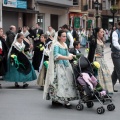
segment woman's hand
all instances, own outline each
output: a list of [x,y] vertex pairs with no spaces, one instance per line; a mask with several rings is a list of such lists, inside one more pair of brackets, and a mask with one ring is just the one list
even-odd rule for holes
[[72,54],[71,53],[68,57],[68,60],[72,60],[74,56],[75,57],[76,56]]

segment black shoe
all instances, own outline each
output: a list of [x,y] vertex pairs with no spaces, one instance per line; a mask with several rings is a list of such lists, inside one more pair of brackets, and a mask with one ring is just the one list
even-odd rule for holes
[[24,85],[23,83],[23,88],[27,88],[29,84],[25,83]]
[[57,101],[52,101],[52,105],[55,106],[62,106],[63,104]]
[[65,104],[65,108],[70,109],[72,109],[72,105],[69,105]]
[[15,83],[15,88],[19,88],[21,86]]
[[118,90],[114,90],[114,92],[118,92]]

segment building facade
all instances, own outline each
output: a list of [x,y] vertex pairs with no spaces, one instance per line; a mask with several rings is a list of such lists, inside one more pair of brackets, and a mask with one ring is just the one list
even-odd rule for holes
[[[112,28],[113,24],[113,18],[114,20],[114,26],[117,26],[117,23],[120,19],[120,0],[103,0],[102,3],[102,15],[101,13],[102,17],[102,25],[104,29],[106,28],[107,29]],[[111,10],[110,10],[112,7],[113,5],[116,9],[116,11],[114,15],[113,14]]]
[[18,28],[19,27],[27,26],[32,27],[35,23],[35,14],[39,13],[37,12],[39,11],[35,11],[34,8],[34,0],[3,0],[2,3],[3,1],[2,6],[2,25],[4,29],[4,31],[7,31],[8,30],[10,25],[14,25]]
[[[96,21],[95,23],[96,19],[96,11],[94,5],[95,0],[77,0],[73,0],[73,2],[75,1],[76,4],[74,5],[73,3],[73,7],[70,7],[69,12],[69,20],[71,25],[74,26],[75,23],[70,21],[73,21],[75,17],[81,18],[80,19],[80,28],[82,28],[87,29],[93,27],[93,29],[96,25]],[[101,15],[101,9],[102,3],[101,5],[101,0],[98,0],[99,4],[99,7],[98,12],[99,16],[102,16]],[[98,26],[101,26],[101,17],[100,17],[98,19]]]
[[43,29],[45,33],[46,30],[47,32],[48,26],[51,26],[57,31],[61,25],[66,24],[68,24],[68,8],[73,5],[73,4],[72,0],[58,0],[60,1],[56,0],[35,0],[35,6],[37,11],[39,11],[39,14],[37,14],[36,19],[36,20],[40,25]]

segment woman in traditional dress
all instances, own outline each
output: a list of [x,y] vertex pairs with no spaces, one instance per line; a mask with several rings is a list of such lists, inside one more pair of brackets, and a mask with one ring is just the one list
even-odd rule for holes
[[104,30],[101,28],[96,28],[95,30],[97,37],[96,35],[97,39],[97,46],[95,52],[95,56],[96,62],[97,60],[100,64],[100,69],[98,69],[98,79],[101,85],[104,89],[108,91],[108,93],[113,93],[113,88],[112,84],[111,75],[106,63],[104,59],[104,44],[102,39],[103,39]]
[[35,80],[37,78],[34,70],[30,62],[26,56],[24,52],[25,44],[23,42],[24,37],[23,34],[19,33],[20,34],[17,34],[13,43],[9,51],[8,56],[8,71],[5,76],[5,80],[11,82],[15,82],[15,87],[17,87],[18,89],[19,85],[18,82],[23,82],[23,88],[29,87],[28,86],[28,84],[26,82]]
[[[3,76],[6,74],[7,70],[7,60],[8,48],[3,35],[5,34],[3,34],[3,30],[4,29],[0,28],[0,76],[4,77]],[[0,86],[1,88],[1,83]],[[2,79],[4,78],[0,78]]]
[[50,42],[46,43],[45,48],[43,52],[43,54],[41,62],[39,69],[39,74],[37,82],[37,83],[42,89],[44,86],[46,76],[46,72],[48,67],[49,61],[48,63],[49,59],[50,49],[52,42],[53,41],[48,41]]
[[85,47],[87,42],[87,38],[86,31],[83,29],[82,28],[81,35],[81,44],[84,48]]
[[55,41],[54,41],[51,47],[51,49],[49,59],[49,64],[46,77],[44,89],[44,93],[43,97],[48,100],[52,100],[52,105],[58,105],[61,103],[57,101],[63,101],[65,105],[66,108],[71,108],[71,103],[70,105],[69,101],[77,99],[76,89],[74,84],[73,75],[73,71],[70,62],[68,61],[73,59],[73,54],[70,54],[68,51],[68,49],[66,43],[65,44],[66,38],[66,32],[64,30],[60,30],[59,32],[58,30],[58,38],[55,43]]

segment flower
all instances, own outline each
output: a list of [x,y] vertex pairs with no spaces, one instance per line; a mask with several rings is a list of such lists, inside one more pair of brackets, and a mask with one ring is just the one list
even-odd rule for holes
[[40,34],[38,34],[35,36],[40,37]]
[[88,53],[89,52],[89,48],[86,48],[85,51],[86,52]]
[[40,49],[40,51],[43,51],[44,49],[43,45]]
[[100,68],[100,66],[99,62],[95,61],[92,63],[94,66],[95,67],[98,69]]
[[17,57],[17,56],[13,54],[12,53],[11,58],[13,58]]
[[44,49],[44,47],[41,43],[39,46],[37,46],[40,50],[41,51],[45,50]]

